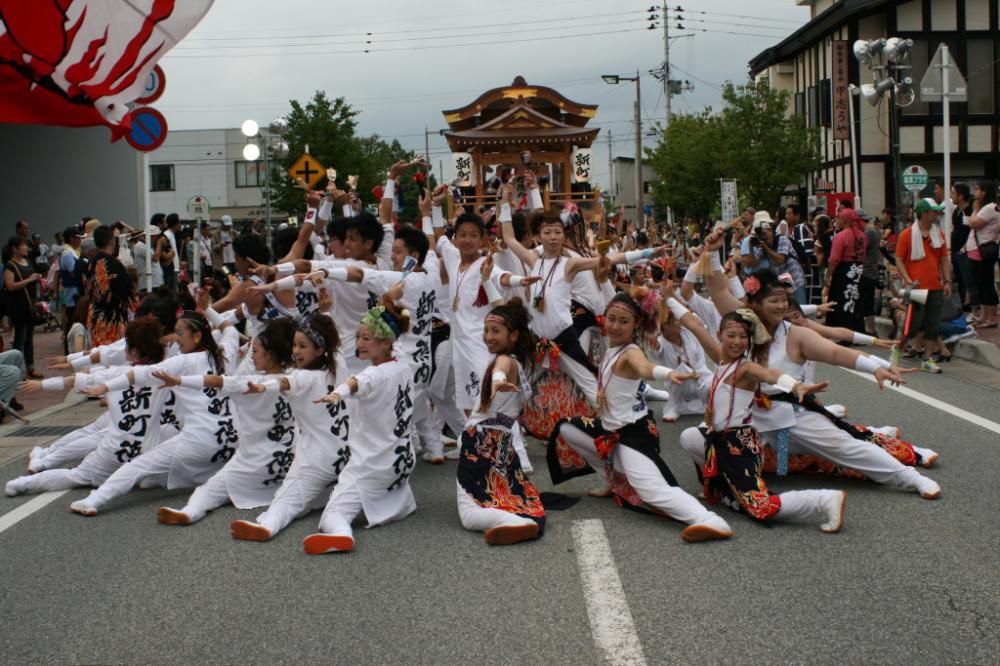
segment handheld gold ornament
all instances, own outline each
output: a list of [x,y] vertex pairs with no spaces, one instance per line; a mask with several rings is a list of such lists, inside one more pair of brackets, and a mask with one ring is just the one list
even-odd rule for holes
[[334,183],[337,177],[337,173],[336,169],[332,168],[326,168],[326,177],[330,183]]
[[347,183],[351,191],[356,191],[358,186],[359,179],[359,175],[349,175],[347,178]]

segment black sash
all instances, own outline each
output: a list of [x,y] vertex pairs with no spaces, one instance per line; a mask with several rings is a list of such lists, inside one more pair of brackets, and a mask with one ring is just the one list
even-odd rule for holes
[[597,373],[597,368],[592,365],[588,356],[581,347],[577,331],[571,326],[563,331],[555,338],[552,341],[558,345],[560,352],[564,354],[586,368],[588,371],[596,377]]

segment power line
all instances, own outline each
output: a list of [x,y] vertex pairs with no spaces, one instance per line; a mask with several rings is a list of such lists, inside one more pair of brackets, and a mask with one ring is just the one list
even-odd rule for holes
[[699,14],[707,16],[719,16],[733,18],[739,18],[760,21],[794,24],[800,26],[806,22],[789,19],[783,19],[774,17],[751,16],[699,10],[684,9],[678,5],[676,8],[667,7],[667,11],[676,14]]

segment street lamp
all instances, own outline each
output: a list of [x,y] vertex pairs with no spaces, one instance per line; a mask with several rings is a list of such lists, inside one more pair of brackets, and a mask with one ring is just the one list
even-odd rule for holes
[[[266,229],[266,237],[269,247],[271,243],[272,228],[271,215],[271,176],[270,159],[284,160],[289,154],[289,145],[282,140],[282,135],[287,131],[288,125],[286,120],[279,116],[271,120],[268,127],[269,135],[265,137],[259,133],[260,128],[257,122],[251,119],[245,120],[241,125],[241,131],[248,140],[241,153],[246,161],[256,162],[263,153],[265,165]],[[256,138],[256,142],[251,140]]]
[[636,190],[636,225],[637,229],[645,227],[643,192],[642,159],[642,134],[640,76],[638,69],[635,77],[630,77],[613,74],[601,75],[602,80],[609,85],[616,85],[623,81],[635,82],[636,86],[635,111],[635,168]]

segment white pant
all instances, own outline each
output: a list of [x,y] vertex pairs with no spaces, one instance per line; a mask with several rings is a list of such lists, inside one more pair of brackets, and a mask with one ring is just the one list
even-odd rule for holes
[[337,478],[337,474],[332,464],[327,468],[316,467],[305,462],[305,457],[297,454],[286,477],[266,511],[257,517],[257,522],[267,528],[274,536],[294,520],[323,505],[329,496],[330,486]]
[[529,518],[521,516],[496,508],[482,508],[462,487],[456,480],[458,511],[461,523],[465,529],[473,531],[485,531],[492,528],[504,526],[517,526],[534,524],[536,522]]
[[181,511],[190,517],[191,522],[199,521],[209,512],[231,502],[226,481],[224,470],[221,470],[206,482],[196,488]]
[[166,486],[171,466],[175,456],[183,447],[182,435],[177,435],[160,444],[120,467],[86,498],[86,502],[99,509],[108,502],[129,492],[138,483],[143,482],[143,488],[158,485]]
[[38,471],[59,467],[68,463],[80,460],[94,451],[107,433],[109,418],[106,413],[87,426],[79,428],[55,441],[49,446],[31,457],[31,466],[33,470]]
[[442,455],[443,449],[440,430],[435,430],[435,420],[432,415],[428,388],[430,384],[413,382],[413,409],[411,433],[411,440],[415,453],[425,448],[434,455]]
[[343,487],[337,487],[331,495],[319,523],[319,531],[324,534],[353,537],[352,522],[364,510],[360,493],[355,485],[351,484]]
[[31,475],[27,475],[15,480],[18,491],[24,493],[37,493],[58,490],[62,490],[85,486],[99,486],[121,466],[114,454],[114,449],[99,447],[86,456],[78,466],[72,469],[59,468],[46,470]]
[[457,406],[455,400],[455,383],[452,365],[451,340],[445,340],[439,344],[435,352],[435,370],[429,386],[429,392],[430,398],[441,420],[448,425],[457,438],[464,428],[465,420],[465,415]]
[[[682,522],[690,524],[703,521],[711,512],[706,509],[693,497],[678,487],[669,485],[656,465],[646,456],[626,446],[619,444],[614,447],[612,454],[615,470],[624,473],[629,483],[643,502]],[[598,474],[605,474],[607,462],[597,452],[593,439],[581,430],[565,422],[560,428],[559,432],[573,449],[579,453]]]
[[[826,490],[800,490],[796,491],[786,491],[777,495],[781,502],[779,513],[775,514],[775,519],[792,522],[814,522],[823,517],[821,510],[822,505],[832,491]],[[680,441],[682,446],[691,456],[696,466],[701,469],[705,462],[705,438],[697,427],[686,428],[681,434]]]

